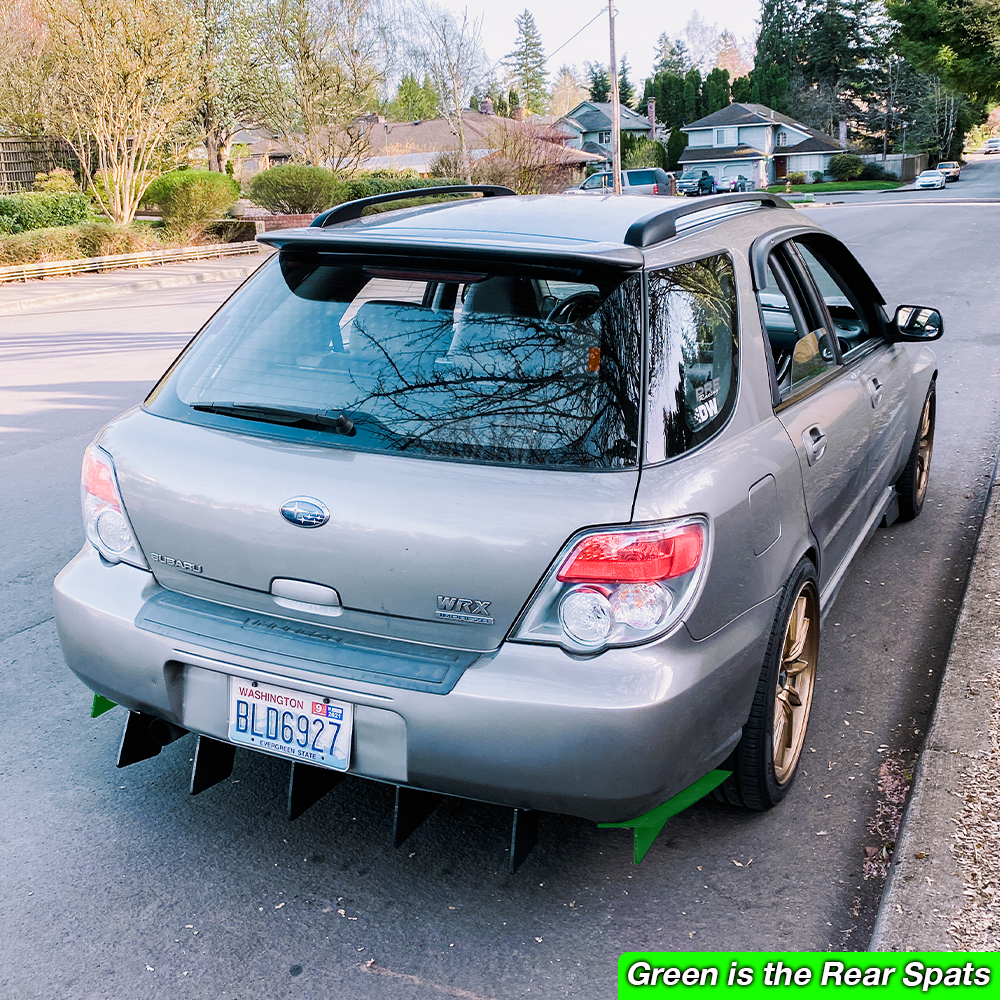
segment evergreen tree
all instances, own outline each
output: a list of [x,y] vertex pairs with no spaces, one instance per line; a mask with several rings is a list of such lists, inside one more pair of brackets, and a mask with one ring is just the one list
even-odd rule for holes
[[604,104],[610,100],[611,86],[610,78],[607,69],[601,64],[586,62],[587,74],[587,84],[589,91],[589,100]]
[[548,106],[546,61],[541,37],[532,15],[526,8],[521,15],[515,18],[518,31],[516,46],[514,50],[505,57],[515,88],[523,101],[524,106],[529,112],[543,113]]
[[711,114],[728,106],[731,102],[731,95],[728,70],[722,69],[717,67],[708,74],[702,86],[702,101],[700,110],[702,116]]
[[419,83],[413,73],[407,73],[401,80],[395,96],[386,108],[386,115],[391,121],[403,122],[436,118],[439,114],[439,102],[437,94],[429,78],[425,76],[423,83]]
[[732,101],[735,103],[746,103],[751,101],[751,77],[748,75],[733,80],[731,88]]
[[619,104],[634,110],[635,106],[635,90],[628,77],[630,70],[624,55],[623,55],[620,66],[619,81]]
[[682,77],[692,66],[690,54],[685,43],[682,39],[671,39],[664,33],[657,39],[658,58],[653,67],[654,76],[661,73],[671,73]]
[[515,89],[511,89],[508,93],[508,98],[509,116],[514,119],[520,106],[520,101],[518,93]]
[[702,80],[700,71],[696,68],[692,68],[684,77],[683,106],[683,115],[682,124],[689,124],[701,117]]

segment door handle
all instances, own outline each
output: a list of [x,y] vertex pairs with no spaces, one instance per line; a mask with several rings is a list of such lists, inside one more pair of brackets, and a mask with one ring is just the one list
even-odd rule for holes
[[809,466],[813,466],[820,461],[826,451],[827,439],[825,433],[820,425],[813,425],[802,432],[802,440]]
[[882,396],[882,386],[877,377],[871,376],[867,381],[868,387],[872,400],[873,409],[881,402]]

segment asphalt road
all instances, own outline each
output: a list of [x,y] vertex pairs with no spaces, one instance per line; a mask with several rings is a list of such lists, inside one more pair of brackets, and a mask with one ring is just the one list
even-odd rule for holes
[[[81,544],[77,469],[83,449],[104,420],[137,401],[230,286],[201,286],[0,320],[0,501],[6,514],[0,556],[0,778],[0,877],[0,994],[5,1000],[101,998],[419,998],[608,997],[622,950],[815,950],[865,948],[882,887],[876,859],[888,837],[871,829],[891,805],[879,790],[879,766],[906,771],[920,746],[958,609],[996,452],[1000,347],[996,326],[1000,205],[927,205],[905,194],[817,208],[813,216],[852,245],[890,302],[930,303],[943,311],[937,437],[927,506],[916,523],[878,532],[853,569],[826,624],[817,692],[802,771],[787,801],[768,814],[747,816],[704,802],[671,821],[640,866],[632,865],[630,835],[566,817],[542,816],[538,846],[515,876],[506,873],[507,811],[447,800],[398,851],[391,844],[391,789],[350,778],[293,824],[283,818],[288,764],[256,755],[239,754],[232,779],[192,799],[187,792],[193,741],[189,736],[153,759],[120,771],[114,768],[123,710],[89,720],[89,694],[63,665],[51,617],[50,580]],[[962,191],[1000,194],[1000,157],[991,157],[963,174]]]

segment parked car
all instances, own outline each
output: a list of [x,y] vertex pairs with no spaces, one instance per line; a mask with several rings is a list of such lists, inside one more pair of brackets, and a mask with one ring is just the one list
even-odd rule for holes
[[946,179],[944,174],[938,170],[934,169],[930,169],[921,172],[916,179],[915,183],[915,187],[919,189],[940,189],[945,187],[946,183]]
[[714,194],[716,190],[716,183],[714,177],[705,169],[689,169],[683,173],[677,182],[677,190],[679,194],[691,195]]
[[946,181],[956,181],[960,179],[961,167],[957,161],[941,161],[935,168],[945,176]]
[[750,189],[750,184],[748,180],[744,175],[740,174],[733,178],[728,178],[724,179],[725,189],[732,192],[744,192]]
[[1000,136],[995,136],[987,139],[984,148],[984,153],[988,154],[995,153],[1000,153]]
[[[635,168],[622,171],[622,192],[630,194],[670,195],[670,174],[659,168]],[[611,170],[592,175],[579,187],[572,188],[566,193],[579,194],[609,194],[613,187],[613,175]]]
[[340,205],[305,227],[260,235],[276,252],[209,320],[142,402],[108,423],[84,453],[82,479],[85,545],[54,581],[55,616],[67,664],[89,688],[129,710],[118,764],[148,759],[188,731],[195,733],[193,793],[227,778],[237,749],[292,761],[288,815],[295,815],[348,774],[395,784],[397,845],[445,793],[514,807],[514,844],[539,809],[613,823],[642,816],[717,768],[724,800],[756,811],[776,805],[794,783],[812,705],[830,679],[818,673],[821,625],[858,551],[880,522],[917,517],[925,500],[935,424],[936,359],[928,344],[944,331],[938,311],[906,304],[887,317],[878,290],[848,248],[774,194],[747,192],[693,203],[521,196],[496,188],[452,188],[488,196],[361,217],[365,207],[415,195],[408,191]]

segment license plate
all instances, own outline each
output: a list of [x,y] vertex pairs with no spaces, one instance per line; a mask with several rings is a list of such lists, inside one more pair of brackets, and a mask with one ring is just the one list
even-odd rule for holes
[[349,768],[353,723],[353,705],[290,689],[230,677],[229,694],[229,739],[233,743],[331,769],[345,771]]

